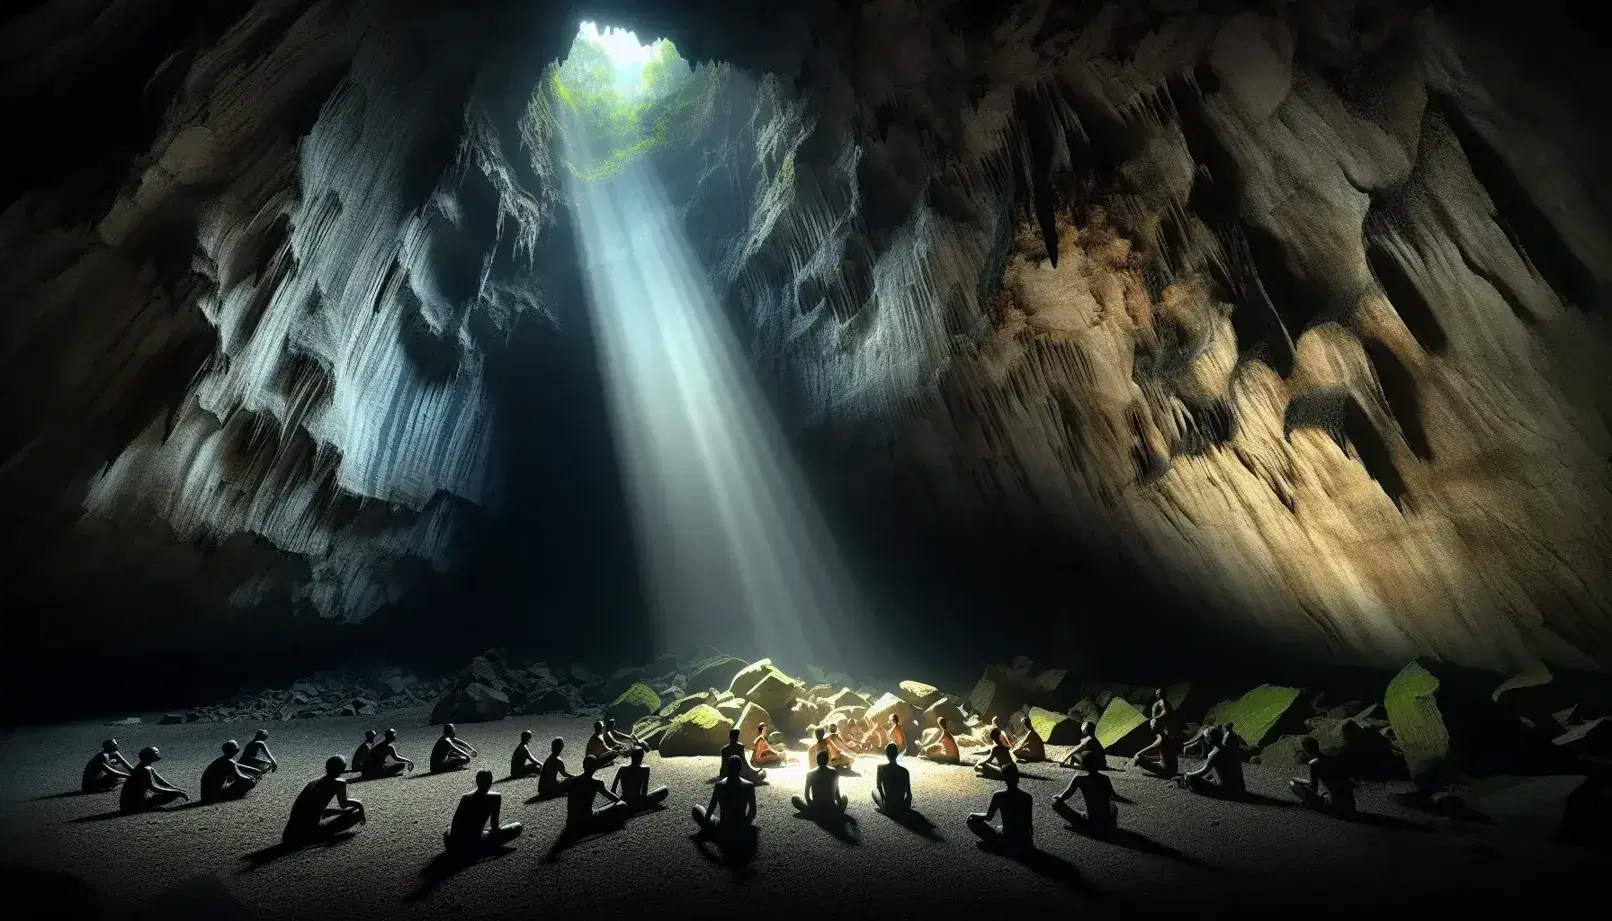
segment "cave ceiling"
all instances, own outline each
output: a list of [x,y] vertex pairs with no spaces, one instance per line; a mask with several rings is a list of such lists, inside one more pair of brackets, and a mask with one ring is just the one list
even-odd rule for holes
[[45,0],[4,13],[0,81],[21,162],[0,191],[1,374],[7,386],[0,479],[12,525],[8,550],[37,597],[81,603],[142,593],[199,608],[290,607],[360,621],[454,563],[509,475],[495,373],[528,323],[561,330],[573,296],[563,175],[530,106],[583,16],[667,39],[723,75],[712,111],[659,157],[679,171],[692,239],[798,424],[846,446],[847,460],[933,516],[994,515],[1059,522],[1085,542],[1126,554],[1225,626],[1349,661],[1386,662],[1425,652],[1484,666],[1612,664],[1607,326],[1612,226],[1603,168],[1608,119],[1573,63],[1593,56],[1589,37],[1558,31],[1537,40],[1461,10],[1402,2],[646,2],[530,3],[409,0]]

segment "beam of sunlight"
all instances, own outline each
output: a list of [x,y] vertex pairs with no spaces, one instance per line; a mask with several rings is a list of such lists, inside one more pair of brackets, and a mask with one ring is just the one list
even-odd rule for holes
[[[729,651],[770,655],[782,666],[840,662],[840,640],[869,641],[857,591],[734,332],[726,320],[674,209],[647,158],[638,158],[607,182],[571,181],[577,237],[617,439],[650,601],[669,649],[707,642]],[[584,162],[589,158],[587,128],[573,117],[568,135],[569,156]]]

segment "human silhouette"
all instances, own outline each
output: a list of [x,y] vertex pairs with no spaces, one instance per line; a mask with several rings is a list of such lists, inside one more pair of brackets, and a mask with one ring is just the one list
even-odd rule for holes
[[520,735],[520,739],[511,756],[509,777],[514,778],[519,778],[537,775],[541,770],[542,766],[531,753],[530,746],[533,734],[530,730],[523,730]]
[[1316,739],[1306,735],[1300,742],[1301,751],[1307,756],[1307,778],[1292,778],[1289,783],[1290,790],[1304,804],[1319,811],[1344,816],[1352,815],[1355,811],[1354,783],[1341,759],[1322,753]]
[[1133,764],[1144,770],[1164,778],[1173,778],[1179,771],[1180,744],[1177,735],[1169,728],[1165,718],[1155,717],[1149,721],[1149,727],[1155,734],[1154,740],[1135,755],[1132,760]]
[[389,727],[385,732],[381,741],[374,746],[368,757],[361,776],[368,779],[398,776],[406,770],[412,772],[415,762],[401,756],[396,749],[397,731]]
[[1081,726],[1081,738],[1061,763],[1065,767],[1078,768],[1084,763],[1088,755],[1095,756],[1100,770],[1107,770],[1106,751],[1096,734],[1096,724],[1091,721],[1084,721]]
[[772,765],[782,765],[787,763],[787,755],[781,746],[774,748],[767,738],[767,726],[764,722],[758,725],[757,735],[754,741],[749,763],[751,767],[757,768],[764,772],[766,767]]
[[[299,846],[328,840],[366,821],[363,804],[347,795],[347,782],[341,776],[347,767],[345,760],[338,754],[327,759],[324,776],[308,782],[296,797],[281,839],[288,845]],[[336,808],[327,808],[333,799],[336,803]]]
[[595,761],[596,767],[604,767],[613,762],[625,750],[610,742],[605,734],[605,725],[602,719],[594,722],[593,731],[585,746],[585,757],[592,757]]
[[257,769],[261,772],[274,772],[278,770],[278,762],[266,744],[269,734],[267,730],[260,729],[255,732],[253,737],[247,744],[239,757],[239,761],[245,766]]
[[1044,739],[1034,727],[1030,718],[1027,716],[1022,719],[1022,725],[1025,733],[1019,744],[1013,748],[1012,753],[1015,759],[1020,762],[1041,762],[1046,760],[1046,753]]
[[[1013,737],[1003,724],[1001,716],[992,716],[990,722],[991,729],[994,731],[991,737],[993,745],[1000,744],[1008,748],[1010,752],[1015,746]],[[995,738],[994,733],[1000,733],[1000,741]]]
[[643,747],[647,752],[647,745],[641,740],[630,733],[617,730],[615,717],[606,717],[604,721],[604,736],[607,742],[619,749],[628,750],[635,747]]
[[920,756],[925,759],[939,763],[952,764],[959,764],[961,759],[959,748],[947,717],[942,716],[938,718],[937,724],[939,731],[936,741],[923,749]]
[[1204,765],[1197,770],[1181,776],[1180,781],[1186,787],[1201,794],[1225,797],[1240,796],[1246,791],[1241,754],[1226,746],[1226,734],[1219,726],[1209,728],[1205,736],[1209,751]]
[[[1087,755],[1067,787],[1053,799],[1052,807],[1073,826],[1090,834],[1101,835],[1113,830],[1117,823],[1117,809],[1112,781],[1101,771],[1094,755]],[[1078,791],[1086,803],[1086,812],[1082,814],[1074,809],[1068,802]]]
[[893,742],[885,746],[886,763],[878,766],[872,798],[878,808],[888,813],[903,813],[911,809],[912,801],[910,772],[897,761],[901,750]]
[[649,786],[650,769],[643,764],[646,750],[635,746],[629,750],[630,764],[619,768],[611,784],[611,792],[616,793],[632,812],[638,812],[661,805],[670,793],[664,785],[651,790]]
[[[740,739],[741,733],[741,728],[736,726],[730,728],[728,742],[719,751],[720,764],[725,767],[729,758],[738,756],[744,764],[746,752]],[[743,773],[746,779],[754,783],[759,783],[766,780],[766,770],[754,768],[745,763]]]
[[500,823],[502,795],[492,790],[493,772],[482,768],[476,773],[474,789],[462,795],[449,827],[443,834],[444,847],[447,851],[466,854],[501,847],[519,836],[523,830],[521,822]]
[[153,764],[163,759],[157,746],[149,746],[139,751],[137,763],[124,783],[120,795],[120,809],[124,812],[140,812],[160,809],[178,799],[190,800],[188,795],[174,787],[155,771]]
[[135,766],[121,753],[117,739],[108,739],[102,742],[101,750],[90,758],[82,772],[81,790],[86,793],[110,791],[130,776]]
[[[595,775],[600,764],[592,754],[583,758],[582,772],[571,780],[567,787],[567,814],[564,837],[572,839],[618,827],[629,813],[628,805],[608,790]],[[594,809],[593,802],[600,795],[610,801],[607,805]]]
[[[1017,765],[1010,762],[1001,767],[998,775],[1007,786],[993,795],[985,813],[972,813],[967,820],[967,826],[987,847],[1012,853],[1024,853],[1034,850],[1033,837],[1033,799],[1029,793],[1019,788],[1019,771]],[[990,824],[999,812],[1001,816],[1002,824],[1000,829]]]
[[692,815],[702,835],[729,836],[750,829],[756,815],[757,808],[755,785],[743,777],[743,759],[731,757],[724,764],[723,778],[713,789],[709,803],[703,807],[697,804],[692,807]]
[[999,727],[993,726],[991,730],[992,746],[984,759],[975,765],[975,772],[982,777],[997,779],[1001,777],[1004,769],[1014,764],[1014,760],[1009,748],[1010,737]]
[[354,754],[348,763],[347,772],[363,774],[376,742],[377,734],[376,730],[367,730],[364,735],[364,739],[355,750]]
[[807,752],[807,765],[817,764],[819,760],[819,754],[827,753],[830,766],[834,768],[847,767],[854,763],[854,759],[839,748],[828,735],[827,727],[818,727],[815,731],[816,740]]
[[1164,688],[1156,688],[1148,713],[1150,720],[1159,720],[1162,724],[1160,731],[1167,733],[1176,733],[1178,729],[1174,707],[1170,702]]
[[538,796],[545,799],[558,797],[565,794],[574,777],[569,773],[561,756],[564,745],[563,738],[556,737],[551,742],[551,754],[545,759],[539,775]]
[[257,769],[240,764],[236,759],[241,749],[236,741],[230,740],[223,744],[221,756],[215,759],[205,768],[200,781],[200,798],[202,803],[212,803],[243,798],[254,789],[263,772]]
[[831,764],[830,752],[826,748],[818,750],[816,757],[817,767],[808,773],[804,791],[806,797],[794,796],[790,800],[798,812],[815,818],[830,818],[844,815],[849,801],[839,792],[838,773]]
[[451,723],[445,723],[442,727],[441,734],[434,745],[429,757],[429,769],[432,774],[464,768],[477,753],[475,749],[456,737],[456,727]]

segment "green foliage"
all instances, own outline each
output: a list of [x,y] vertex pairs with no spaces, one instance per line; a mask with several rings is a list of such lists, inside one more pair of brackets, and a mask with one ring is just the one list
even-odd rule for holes
[[585,131],[590,162],[570,162],[571,169],[586,181],[601,181],[615,176],[630,161],[665,146],[673,138],[673,129],[688,122],[699,95],[686,91],[694,81],[694,73],[669,40],[661,39],[650,45],[653,53],[635,79],[618,71],[599,41],[579,35],[564,63],[552,71],[551,85],[554,96],[568,112],[561,112],[560,131]]

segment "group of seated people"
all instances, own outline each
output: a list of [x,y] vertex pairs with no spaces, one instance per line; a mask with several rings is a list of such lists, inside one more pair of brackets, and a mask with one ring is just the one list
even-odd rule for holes
[[[140,812],[163,808],[177,801],[189,801],[189,796],[164,778],[154,767],[163,758],[157,746],[147,746],[140,751],[134,763],[129,762],[116,739],[107,739],[86,764],[81,776],[81,790],[86,793],[107,792],[121,785],[119,807],[122,812]],[[267,745],[268,731],[259,729],[244,749],[233,739],[222,744],[222,755],[208,764],[200,779],[201,803],[213,803],[245,797],[257,784],[263,775],[277,770],[279,765]]]

